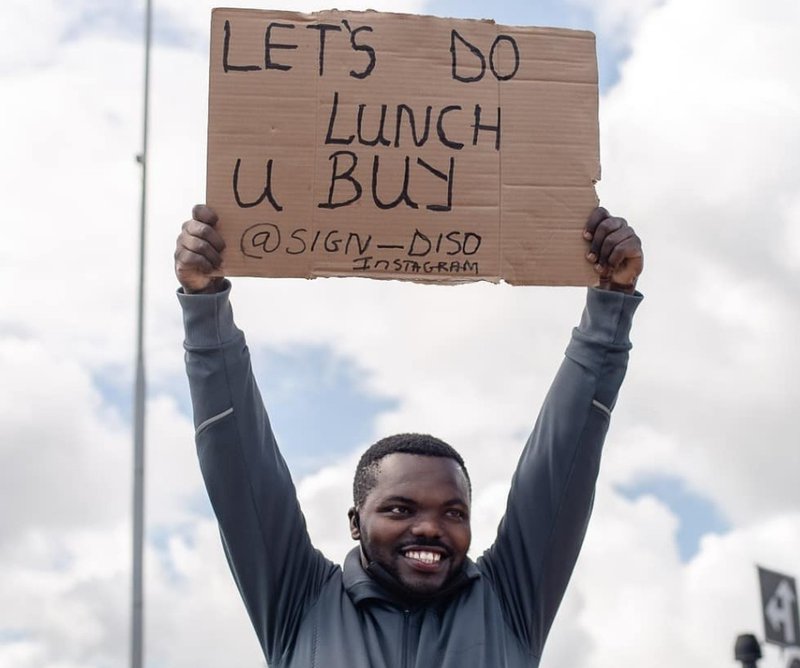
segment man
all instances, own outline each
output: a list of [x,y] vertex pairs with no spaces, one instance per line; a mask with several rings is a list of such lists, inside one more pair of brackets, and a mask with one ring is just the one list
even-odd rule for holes
[[349,512],[351,537],[360,542],[339,568],[312,547],[288,469],[280,454],[252,374],[243,334],[233,324],[228,281],[209,276],[220,264],[224,244],[214,227],[218,218],[210,208],[197,205],[178,238],[175,259],[186,330],[186,361],[192,396],[199,461],[231,568],[270,667],[296,668],[498,668],[535,667],[575,563],[590,515],[603,440],[627,363],[631,320],[641,298],[634,286],[644,264],[640,241],[628,224],[599,207],[589,217],[583,236],[589,244],[586,257],[598,273],[598,287],[588,291],[586,308],[518,464],[495,543],[473,563],[466,555],[470,542],[470,481],[461,457],[450,446],[430,436],[404,433],[378,442],[361,458],[354,481],[354,505]]

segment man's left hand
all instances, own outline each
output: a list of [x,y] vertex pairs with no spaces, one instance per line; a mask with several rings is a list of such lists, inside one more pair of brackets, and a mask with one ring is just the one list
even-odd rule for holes
[[585,259],[593,264],[599,278],[598,287],[632,294],[635,290],[637,280],[643,269],[643,254],[641,241],[634,231],[623,218],[611,216],[606,209],[599,207],[594,210],[588,219],[583,236],[591,244]]

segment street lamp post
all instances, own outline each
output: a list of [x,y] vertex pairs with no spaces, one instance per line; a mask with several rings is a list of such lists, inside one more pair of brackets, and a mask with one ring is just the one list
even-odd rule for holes
[[152,24],[152,0],[147,0],[145,18],[145,50],[142,152],[136,157],[141,167],[140,236],[135,380],[134,401],[133,505],[131,647],[131,668],[143,668],[144,607],[143,589],[144,494],[145,438],[145,407],[146,393],[144,351],[144,300],[146,240],[146,224],[149,93],[149,73]]

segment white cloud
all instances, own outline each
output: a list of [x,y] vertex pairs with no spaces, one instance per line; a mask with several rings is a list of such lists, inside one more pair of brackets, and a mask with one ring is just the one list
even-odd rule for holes
[[[724,536],[708,536],[702,541],[699,553],[688,565],[679,564],[671,535],[676,521],[665,508],[651,501],[628,502],[601,489],[598,506],[566,602],[577,596],[583,605],[577,618],[562,614],[557,619],[548,655],[562,643],[571,643],[575,632],[588,634],[591,653],[584,665],[596,668],[618,665],[650,665],[658,668],[679,665],[731,666],[735,637],[741,633],[754,633],[763,639],[756,563],[789,573],[796,572],[800,515],[793,513],[762,523],[741,527]],[[775,648],[764,647],[763,668],[776,668],[786,663]]]
[[[800,401],[800,385],[794,372],[800,361],[792,341],[799,324],[793,250],[782,243],[797,225],[787,203],[795,196],[792,174],[797,172],[800,133],[792,120],[800,109],[800,90],[791,64],[800,56],[797,39],[798,8],[790,2],[760,7],[748,3],[688,2],[676,0],[661,7],[643,23],[618,86],[610,92],[603,104],[604,174],[603,193],[607,202],[630,201],[647,243],[648,269],[643,286],[649,297],[637,323],[637,347],[626,393],[632,415],[642,415],[661,436],[675,445],[672,462],[657,460],[715,499],[730,516],[747,521],[795,508],[800,500],[792,472],[800,466],[790,407]],[[647,440],[637,446],[648,452]]]
[[56,0],[43,0],[34,4],[21,0],[8,0],[4,5],[5,20],[0,25],[0,76],[17,76],[27,72],[34,67],[41,66],[50,61],[64,32],[68,25],[70,12],[63,3]]
[[586,8],[593,13],[598,25],[598,32],[606,39],[618,42],[618,47],[624,48],[635,34],[644,20],[648,18],[653,9],[665,3],[665,0],[569,0],[570,4]]
[[[0,366],[3,370],[3,381],[0,391],[0,422],[3,426],[0,450],[0,482],[5,502],[0,505],[0,533],[9,540],[28,527],[44,528],[103,524],[117,518],[123,510],[123,499],[127,500],[127,490],[121,490],[106,472],[127,470],[126,433],[115,414],[106,411],[85,370],[74,362],[49,353],[40,343],[0,337]],[[2,547],[13,549],[13,541]]]
[[132,346],[134,271],[137,210],[136,121],[131,111],[139,106],[136,85],[141,80],[134,62],[138,50],[125,45],[94,38],[82,43],[65,45],[52,65],[4,81],[6,122],[0,130],[0,140],[12,158],[3,162],[2,178],[12,196],[6,203],[7,220],[12,222],[9,242],[0,253],[0,275],[5,283],[16,286],[3,301],[0,322],[42,342],[52,354],[62,353],[97,367],[127,363]]
[[146,642],[149,664],[162,664],[171,668],[190,668],[227,665],[259,667],[265,665],[258,643],[223,556],[216,522],[209,520],[194,522],[186,538],[172,537],[161,555],[149,554]]
[[[781,261],[788,270],[796,272],[800,269],[800,225],[792,224],[784,228],[784,238],[778,242],[784,251],[781,257]],[[783,197],[782,207],[783,211],[782,216],[785,220],[794,221],[800,220],[800,196],[788,193]]]

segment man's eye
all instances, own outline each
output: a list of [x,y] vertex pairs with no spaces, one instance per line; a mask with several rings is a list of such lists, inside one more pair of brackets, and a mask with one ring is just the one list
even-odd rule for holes
[[405,506],[392,506],[388,508],[388,513],[395,515],[406,515],[410,513],[410,509]]
[[451,518],[455,519],[464,520],[467,516],[465,512],[461,510],[457,509],[452,509],[447,511],[446,515]]

